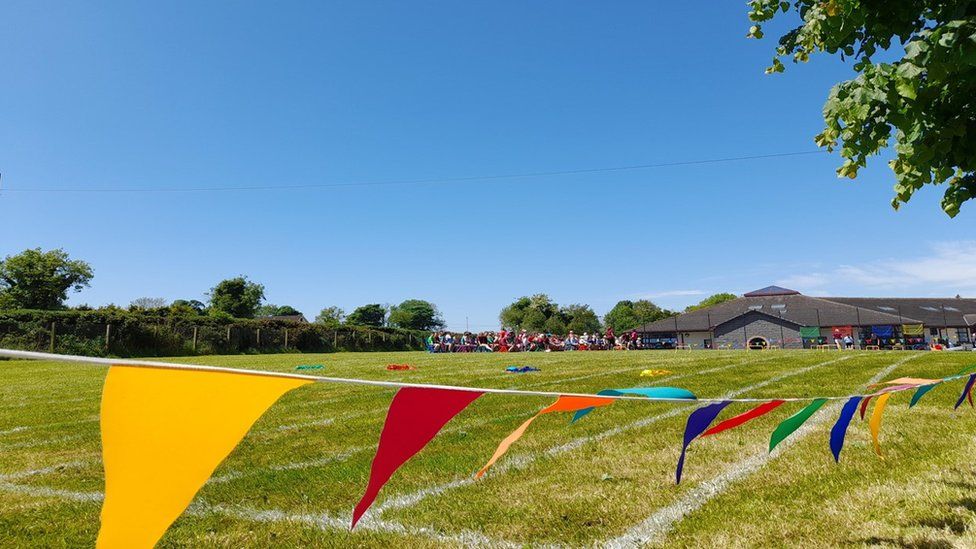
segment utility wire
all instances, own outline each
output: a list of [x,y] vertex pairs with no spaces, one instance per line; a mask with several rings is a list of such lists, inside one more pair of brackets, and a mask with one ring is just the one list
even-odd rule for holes
[[779,153],[670,162],[630,165],[609,167],[487,175],[459,177],[397,180],[298,184],[290,185],[251,185],[208,187],[153,187],[81,188],[47,188],[43,187],[29,188],[4,188],[2,192],[43,193],[154,193],[199,192],[254,191],[268,190],[272,191],[329,188],[383,186],[441,183],[458,183],[480,181],[546,177],[581,174],[606,173],[667,167],[711,164],[808,155],[823,154],[822,150]]

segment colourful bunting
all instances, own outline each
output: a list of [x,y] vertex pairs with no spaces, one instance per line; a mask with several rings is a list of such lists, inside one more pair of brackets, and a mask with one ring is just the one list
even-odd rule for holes
[[[105,495],[96,547],[153,547],[189,504],[196,493],[257,420],[273,403],[288,391],[317,380],[365,382],[329,378],[295,379],[253,372],[215,371],[180,365],[152,366],[112,365],[105,380],[100,416],[105,477]],[[365,492],[353,511],[352,528],[356,526],[395,472],[425,447],[450,420],[490,389],[465,390],[459,387],[408,386],[400,388],[392,400],[378,443]],[[972,407],[976,373],[967,374],[976,364],[953,376],[937,379],[902,377],[871,386],[885,388],[868,395],[849,396],[830,432],[830,448],[837,463],[851,422],[858,410],[863,421],[871,399],[878,397],[869,422],[874,451],[881,459],[880,434],[884,410],[893,393],[913,389],[910,408],[939,384],[969,376],[955,406],[956,410],[967,399]],[[632,395],[653,399],[696,400],[695,395],[685,389],[669,387],[606,389],[593,396],[561,395],[506,437],[476,476],[480,478],[523,435],[531,423],[541,415],[553,412],[574,412],[574,422],[598,407],[614,403],[613,397]],[[735,400],[716,401],[692,411],[687,420],[674,480],[680,484],[689,445],[697,438],[718,434],[768,414],[792,399],[770,400],[712,426],[721,412]],[[825,405],[829,398],[813,398],[806,406],[779,424],[768,442],[770,453]],[[296,370],[321,369],[322,365],[299,365]],[[514,371],[538,371],[530,367],[509,367]],[[391,364],[386,369],[409,369],[407,365]]]
[[[694,400],[696,399],[695,395],[686,389],[669,387],[650,387],[644,388],[606,389],[597,393],[598,395],[609,396],[622,396],[627,395],[642,396],[654,399],[671,399]],[[589,407],[577,411],[571,421],[572,424],[593,411],[594,407]]]
[[819,398],[814,400],[808,405],[792,416],[781,422],[774,431],[771,437],[769,447],[770,452],[781,442],[800,427],[806,421],[821,407],[826,403],[827,399],[823,398]]
[[[907,383],[905,384],[895,385],[881,390],[874,394],[864,396],[864,399],[861,403],[859,412],[862,422],[865,418],[866,410],[871,399],[878,395],[893,392],[904,390],[916,387],[920,384],[917,383]],[[885,383],[892,383],[904,380],[909,380],[914,378],[902,378],[899,380],[895,380]],[[921,380],[916,378],[915,381],[928,381],[926,380]]]
[[962,393],[956,403],[953,409],[957,409],[967,397],[970,393],[976,380],[976,374],[970,374]]
[[511,445],[520,438],[531,423],[541,415],[553,412],[564,412],[577,411],[582,409],[608,405],[613,403],[614,399],[607,398],[570,396],[563,395],[558,397],[554,403],[540,411],[535,415],[527,420],[500,443],[494,454],[482,469],[476,474],[476,478],[481,478],[484,474],[501,456],[505,454]]
[[890,392],[879,396],[871,417],[869,424],[872,436],[874,448],[877,455],[883,459],[880,447],[879,438],[879,434],[882,418],[882,414],[889,398],[891,396]]
[[703,433],[702,437],[713,435],[718,433],[738,426],[768,413],[786,402],[783,400],[774,400],[762,404],[746,412],[723,421]]
[[723,401],[704,406],[693,411],[689,416],[687,421],[683,440],[683,444],[676,470],[676,484],[680,484],[687,448],[693,440],[706,430],[723,409],[730,404],[730,401]]
[[923,385],[918,388],[913,395],[910,401],[909,408],[914,407],[921,398],[923,396],[928,392],[935,388],[943,382],[939,382],[928,385]]
[[373,502],[379,492],[395,471],[431,441],[444,425],[480,396],[482,392],[432,388],[406,387],[399,389],[391,403],[379,441],[377,452],[372,463],[368,485],[364,494],[354,510],[352,521],[352,529]]
[[96,544],[100,548],[153,547],[172,523],[185,509],[216,468],[237,445],[257,419],[285,393],[311,381],[235,373],[140,367],[112,366],[106,378],[102,396],[100,415],[105,481],[105,495],[101,513],[101,524]]
[[849,399],[843,407],[837,421],[831,429],[830,440],[830,448],[835,458],[835,462],[839,462],[839,456],[843,446],[846,436],[846,432],[851,421],[857,410],[858,403],[862,400],[862,396],[854,396]]

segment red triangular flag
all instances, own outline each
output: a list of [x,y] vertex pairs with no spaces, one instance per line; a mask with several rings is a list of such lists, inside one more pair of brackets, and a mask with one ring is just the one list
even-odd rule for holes
[[483,393],[479,392],[429,388],[405,387],[397,392],[390,406],[379,441],[377,452],[372,463],[370,478],[364,495],[354,509],[352,524],[353,529],[367,509],[371,506],[380,490],[391,477],[394,472],[433,439],[443,426]]
[[871,400],[875,395],[868,395],[862,400],[859,411],[861,420],[865,420],[865,415],[868,405]]
[[770,412],[786,402],[782,400],[773,400],[762,404],[746,412],[723,421],[704,432],[701,437],[709,436],[738,426]]

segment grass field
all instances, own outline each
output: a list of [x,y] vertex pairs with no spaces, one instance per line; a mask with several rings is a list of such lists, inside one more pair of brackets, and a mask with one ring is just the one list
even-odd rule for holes
[[[802,546],[875,545],[905,547],[976,547],[976,412],[967,407],[951,410],[962,383],[936,389],[909,411],[907,392],[891,398],[881,434],[885,461],[874,456],[866,423],[854,419],[840,465],[834,463],[826,441],[839,407],[830,403],[770,456],[766,450],[772,428],[799,407],[791,404],[745,426],[692,444],[682,485],[672,482],[685,420],[693,405],[625,401],[599,410],[572,426],[566,413],[543,416],[482,481],[472,475],[490,456],[500,440],[550,400],[487,394],[453,420],[437,438],[394,476],[356,531],[348,532],[351,509],[362,493],[392,390],[315,383],[289,393],[264,415],[163,539],[162,546],[378,546],[535,545]],[[613,387],[670,385],[688,388],[701,397],[841,395],[861,391],[867,383],[901,376],[940,377],[976,361],[973,353],[767,351],[761,352],[654,351],[515,355],[431,355],[418,353],[189,357],[183,362],[286,371],[300,364],[322,363],[321,375],[468,385],[590,392]],[[0,546],[90,546],[95,539],[103,480],[97,414],[105,368],[54,362],[0,361]],[[515,375],[502,372],[510,364],[538,366],[542,372]],[[666,377],[639,378],[646,367],[672,370]],[[386,372],[386,363],[415,364],[416,371]],[[741,405],[728,408],[722,418],[745,410]]]

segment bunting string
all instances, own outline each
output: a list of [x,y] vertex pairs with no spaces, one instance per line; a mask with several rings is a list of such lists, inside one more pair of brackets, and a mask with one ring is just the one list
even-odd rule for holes
[[[500,394],[545,397],[573,396],[587,398],[597,397],[615,400],[625,400],[651,402],[689,402],[687,396],[670,396],[642,393],[649,388],[631,388],[627,394],[616,390],[618,394],[586,393],[508,389],[417,383],[317,376],[304,374],[163,362],[81,356],[18,350],[0,349],[0,357],[84,363],[107,366],[127,366],[145,368],[217,372],[302,380],[320,383],[330,383],[375,386],[399,389],[409,387],[424,389],[440,389],[488,394]],[[870,393],[858,395],[790,397],[776,397],[784,402],[800,402],[849,400],[853,396],[874,397],[891,392],[898,392],[917,389],[920,385],[900,384],[896,389],[890,388]],[[707,398],[695,397],[694,401],[709,403],[729,402],[734,403],[767,403],[771,398]],[[962,372],[939,380],[931,385],[966,377]]]

